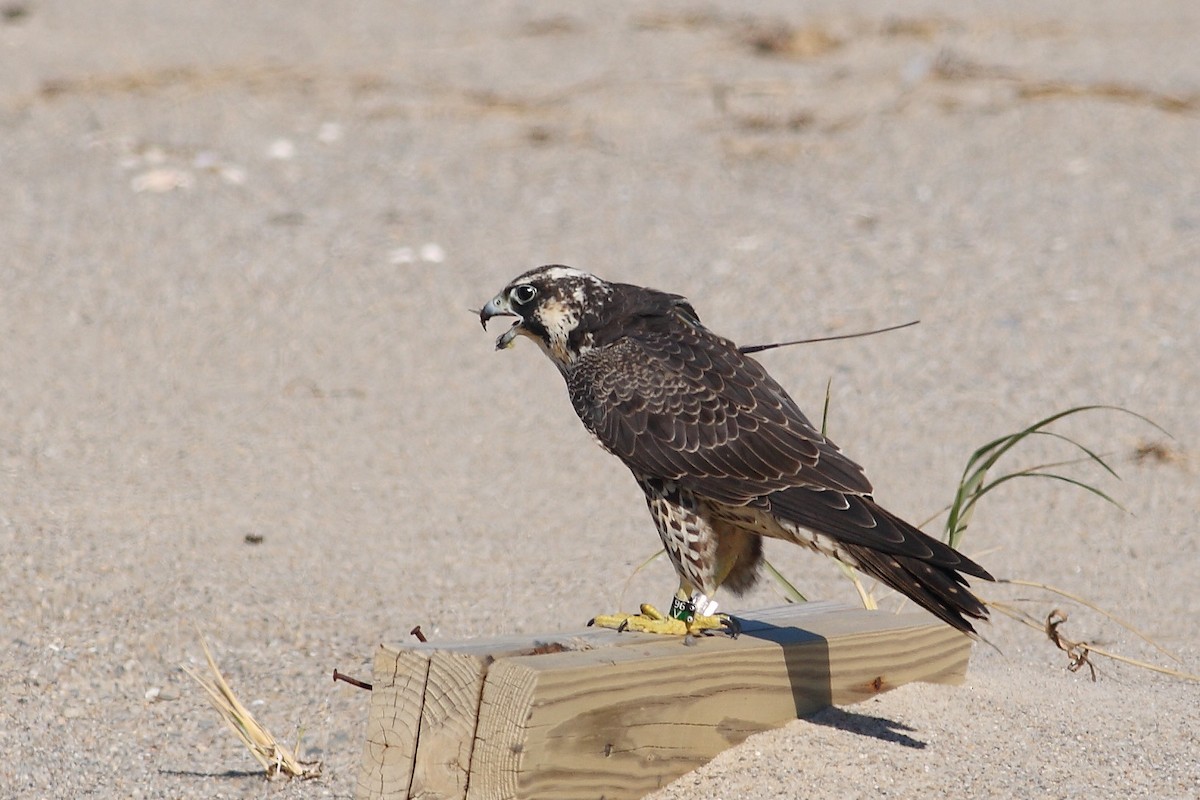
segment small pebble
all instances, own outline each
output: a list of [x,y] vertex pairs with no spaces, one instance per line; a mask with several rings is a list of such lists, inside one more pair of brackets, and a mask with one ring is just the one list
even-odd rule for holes
[[296,153],[296,149],[294,143],[287,139],[281,138],[272,142],[267,149],[267,157],[274,160],[290,160],[294,158]]
[[420,249],[420,258],[424,261],[432,263],[441,263],[445,261],[446,254],[443,248],[439,245],[435,243],[425,243]]
[[160,168],[144,172],[134,177],[131,181],[131,187],[134,192],[139,193],[147,192],[154,193],[163,193],[178,189],[190,189],[194,182],[193,176],[187,171],[171,168]]

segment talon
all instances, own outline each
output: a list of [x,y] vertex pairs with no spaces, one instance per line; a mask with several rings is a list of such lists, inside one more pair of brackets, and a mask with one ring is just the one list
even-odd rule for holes
[[698,636],[709,636],[719,631],[729,633],[729,615],[720,614],[718,615],[696,615],[686,622],[688,633]]
[[[735,638],[740,631],[740,624],[727,614],[706,615],[698,614],[688,601],[680,600],[678,604],[673,604],[671,615],[664,614],[650,604],[641,605],[639,614],[622,613],[595,616],[588,625],[613,629],[619,632],[639,632],[686,637],[694,640],[699,637],[712,635],[719,630]],[[703,605],[707,608],[712,604],[705,597]]]
[[640,604],[640,611],[642,616],[648,619],[660,622],[666,621],[669,618],[651,604]]
[[637,614],[621,613],[609,615],[599,615],[594,618],[595,626],[613,629],[619,632],[640,632],[676,636],[684,636],[687,632],[686,626],[682,621],[666,618],[652,607],[647,606],[644,613]]

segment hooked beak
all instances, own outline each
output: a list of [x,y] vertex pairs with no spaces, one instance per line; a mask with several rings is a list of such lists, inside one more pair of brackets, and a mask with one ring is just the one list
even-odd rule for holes
[[494,317],[499,316],[517,317],[517,319],[509,329],[496,340],[496,350],[507,349],[521,330],[522,319],[511,309],[508,299],[503,293],[495,297],[480,309],[479,315],[481,326],[486,330],[488,321]]

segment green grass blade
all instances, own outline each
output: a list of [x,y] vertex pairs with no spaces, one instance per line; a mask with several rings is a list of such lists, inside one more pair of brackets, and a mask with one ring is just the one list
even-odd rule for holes
[[831,390],[832,378],[828,379],[825,394],[820,432],[823,437],[827,435],[827,427],[831,396]]
[[803,603],[808,602],[806,597],[771,564],[768,559],[763,558],[763,564],[764,568],[781,589],[785,597],[789,602],[796,603]]
[[1028,436],[1067,416],[1087,411],[1098,410],[1109,410],[1128,414],[1154,427],[1166,435],[1171,436],[1164,429],[1145,416],[1120,407],[1108,405],[1083,405],[1064,410],[1046,417],[1015,433],[998,438],[977,449],[968,460],[960,485],[972,487],[982,483],[981,475],[985,473],[1007,452]]
[[[1037,435],[1060,439],[1083,452],[1089,460],[1098,464],[1106,471],[1116,477],[1116,473],[1100,454],[1069,437],[1043,429],[1062,418],[1086,411],[1103,410],[1114,411],[1129,415],[1150,425],[1170,437],[1169,433],[1145,416],[1117,406],[1096,404],[1073,407],[1048,416],[1015,433],[992,440],[974,451],[968,459],[953,500],[948,510],[945,531],[946,541],[953,547],[957,547],[967,527],[976,504],[987,488],[994,488],[1000,481],[987,482],[988,473],[1004,455],[1027,437]],[[1104,498],[1120,507],[1112,498],[1094,487],[1056,474],[1057,479],[1075,484]],[[1042,472],[1048,465],[1044,465],[1014,474],[1041,474],[1047,477],[1052,475]]]
[[1041,477],[1065,482],[1083,489],[1099,497],[1125,512],[1129,511],[1108,494],[1094,486],[1077,479],[1057,473],[1041,471],[1039,467],[1031,469],[1007,474],[986,485],[968,504],[973,506],[985,493],[1002,484],[1018,478]]
[[1038,430],[1034,434],[1057,439],[1065,442],[1083,452],[1087,458],[1074,461],[1058,462],[1062,464],[1078,463],[1090,461],[1096,463],[1113,477],[1119,480],[1120,476],[1105,460],[1102,456],[1070,437],[1052,431]]

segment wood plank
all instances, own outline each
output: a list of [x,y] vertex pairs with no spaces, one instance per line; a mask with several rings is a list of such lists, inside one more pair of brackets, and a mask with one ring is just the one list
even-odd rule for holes
[[[961,680],[969,639],[937,623],[875,630],[865,623],[880,621],[856,611],[811,621],[806,630],[791,627],[758,629],[738,639],[709,639],[682,652],[653,641],[648,645],[498,661],[489,672],[488,682],[497,681],[509,704],[498,707],[510,729],[495,741],[477,747],[495,758],[477,760],[472,786],[499,788],[481,797],[559,798],[636,798],[664,785],[756,732],[779,726],[832,703],[854,703],[916,678]],[[488,707],[481,707],[480,734],[485,732]]]
[[484,675],[495,658],[530,653],[551,640],[562,640],[558,647],[586,647],[588,639],[617,641],[616,631],[590,630],[576,634],[554,634],[543,637],[513,636],[432,644],[416,644],[400,648],[380,645],[373,666],[373,689],[356,798],[420,798],[424,800],[460,799],[465,797]]
[[[673,638],[601,630],[557,635],[417,646],[399,652],[417,652],[430,658],[414,759],[429,775],[412,779],[413,798],[463,797],[463,771],[469,767],[465,788],[468,800],[523,798],[636,798],[664,785],[756,732],[775,727],[828,705],[855,703],[912,680],[957,683],[964,678],[971,640],[920,611],[896,616],[827,602],[763,610],[741,617],[744,633],[737,640],[722,636],[703,638],[690,648]],[[449,676],[433,678],[433,660],[439,652],[459,658]],[[477,723],[471,719],[472,674],[479,676]],[[380,783],[370,783],[360,797],[408,797],[372,791]],[[369,745],[364,760],[378,755]],[[462,740],[473,726],[473,742]]]
[[376,654],[373,667],[373,685],[362,764],[358,781],[357,797],[405,798],[409,796],[431,653],[411,649],[397,650],[381,645]]
[[462,800],[466,797],[470,766],[476,731],[481,691],[491,658],[476,655],[445,651],[431,653],[412,781],[408,796],[422,800]]

